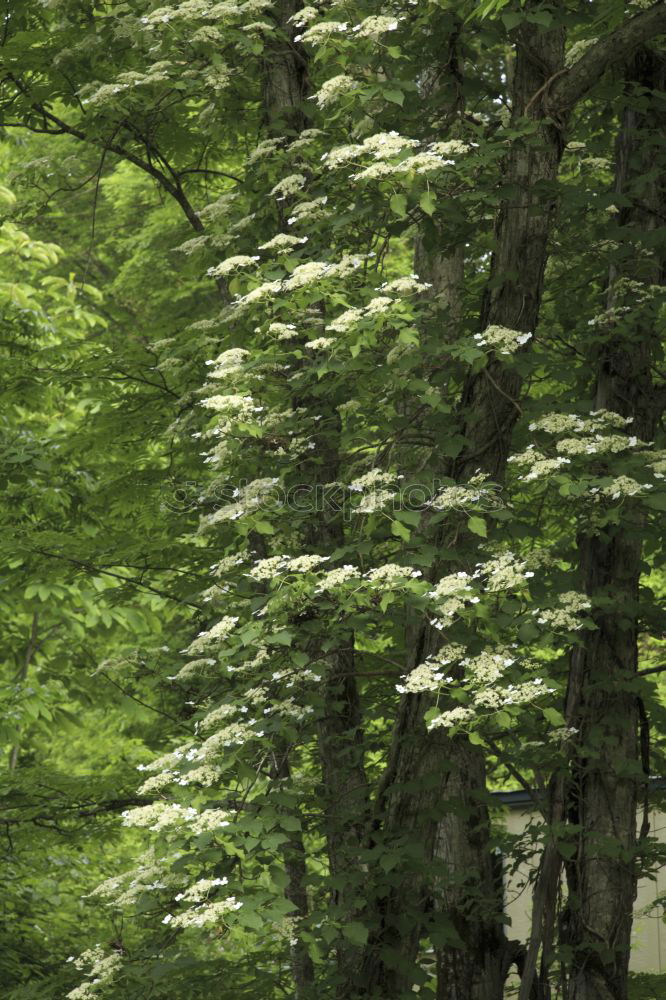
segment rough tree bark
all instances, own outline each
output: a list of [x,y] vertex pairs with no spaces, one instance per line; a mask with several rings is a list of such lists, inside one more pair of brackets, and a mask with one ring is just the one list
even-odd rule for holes
[[[437,731],[427,734],[422,718],[431,701],[427,695],[408,695],[402,699],[380,798],[383,815],[383,835],[387,841],[405,839],[417,846],[421,872],[418,880],[413,867],[406,872],[405,883],[378,903],[380,930],[370,938],[360,979],[366,994],[394,998],[409,989],[427,905],[431,905],[432,885],[423,870],[436,859],[445,864],[451,874],[436,906],[446,910],[457,941],[438,950],[438,998],[444,1000],[501,1000],[507,964],[507,943],[503,932],[501,891],[491,850],[483,754],[462,735],[452,739]],[[482,329],[493,323],[532,333],[537,323],[546,259],[546,247],[554,210],[554,183],[563,147],[561,130],[544,119],[542,107],[531,99],[563,65],[564,41],[562,30],[548,31],[529,25],[519,31],[512,98],[515,122],[527,115],[538,122],[538,137],[513,144],[507,155],[504,184],[507,195],[496,222],[497,247],[491,270],[491,281],[482,310]],[[467,446],[449,470],[462,483],[480,468],[501,481],[512,431],[519,412],[520,376],[494,359],[485,372],[467,379],[460,402],[459,419]],[[409,670],[439,648],[439,632],[428,626],[416,637],[409,664]],[[406,891],[410,902],[408,928],[402,918]],[[450,563],[436,567],[436,576],[455,568]]]
[[[618,523],[579,538],[580,573],[589,597],[610,599],[611,604],[592,612],[598,629],[590,633],[579,652],[582,674],[578,727],[580,731],[578,753],[574,761],[570,806],[572,819],[581,826],[576,858],[568,865],[570,939],[573,951],[569,1000],[626,1000],[632,912],[636,889],[637,848],[636,821],[637,792],[644,781],[640,757],[638,696],[632,683],[637,667],[638,589],[641,571],[642,519],[638,505],[627,502]],[[666,183],[654,171],[655,151],[666,126],[666,114],[651,94],[666,87],[666,56],[642,47],[624,70],[629,91],[641,88],[649,95],[642,111],[637,111],[635,98],[625,106],[616,147],[616,192],[630,203],[619,211],[618,222],[624,233],[620,242],[628,250],[624,263],[609,274],[608,308],[635,304],[620,291],[622,278],[663,286],[666,264],[664,240],[654,254],[645,255],[646,236],[662,225],[666,210]],[[651,311],[638,308],[634,320],[631,312],[610,330],[596,357],[597,373],[595,408],[609,410],[633,419],[627,432],[649,443],[663,410],[663,393],[656,392],[650,375],[658,350]]]
[[[364,767],[361,706],[355,672],[354,636],[346,631],[335,649],[327,650],[315,621],[308,652],[323,667],[322,707],[318,730],[319,753],[322,771],[322,794],[327,855],[334,888],[331,896],[332,918],[344,923],[353,919],[362,876],[359,853],[366,826],[368,791]],[[264,64],[263,91],[265,126],[269,134],[294,136],[309,125],[304,109],[309,87],[306,51],[292,39],[298,31],[291,19],[303,5],[297,0],[279,0],[273,9],[283,36],[268,47]],[[293,400],[293,408],[317,409],[323,416],[315,450],[299,471],[301,478],[312,487],[323,487],[339,478],[340,416],[335,406],[321,396],[315,399],[299,397]],[[313,510],[303,529],[304,551],[328,553],[345,545],[343,510]],[[287,895],[296,899],[300,915],[307,914],[307,898],[304,888],[305,866],[292,850],[288,873],[290,880]],[[304,961],[300,944],[299,961],[293,967],[299,997],[309,996],[314,976],[311,960]],[[336,953],[340,978],[344,977],[355,960],[357,949],[344,937],[337,942]]]
[[[267,46],[262,66],[263,122],[266,133],[271,136],[282,137],[286,131],[294,135],[299,133],[308,125],[303,108],[307,93],[307,60],[302,48],[293,43],[294,26],[289,20],[302,5],[296,0],[282,0],[275,5],[274,12],[282,35]],[[301,831],[290,832],[288,842],[280,849],[288,881],[284,894],[294,907],[293,914],[300,922],[306,920],[309,914],[307,883],[306,853]],[[314,1000],[315,971],[307,946],[296,927],[290,946],[290,962],[295,1000]],[[276,746],[273,776],[277,781],[290,777],[289,746]]]
[[297,31],[291,19],[304,5],[298,0],[276,0],[272,6],[271,15],[279,26],[281,37],[271,40],[266,47],[263,63],[263,109],[265,125],[273,135],[283,135],[285,129],[298,133],[307,127],[305,104],[309,89],[307,56],[303,47],[292,41]]
[[[485,766],[481,754],[464,738],[426,732],[422,718],[430,702],[426,695],[407,695],[400,704],[391,750],[377,801],[384,842],[409,843],[419,863],[405,866],[404,879],[371,905],[372,915],[379,927],[371,934],[356,981],[349,984],[346,997],[375,996],[390,1000],[409,990],[431,892],[424,871],[437,855],[446,858],[455,877],[443,898],[459,941],[438,951],[438,1000],[501,1000],[510,951],[502,929],[500,892],[490,852],[489,819],[485,798]],[[564,144],[563,133],[571,111],[608,66],[664,26],[666,5],[662,3],[633,19],[595,46],[569,70],[564,69],[564,38],[562,30],[544,30],[527,23],[517,31],[513,103],[514,121],[528,116],[539,123],[535,139],[514,143],[508,153],[505,176],[507,196],[497,219],[497,246],[482,314],[482,329],[492,323],[532,333],[538,322],[549,236],[555,211],[554,184]],[[460,407],[461,424],[467,444],[451,470],[458,481],[464,481],[479,468],[501,481],[519,408],[520,375],[494,359],[483,372],[470,377],[463,390]],[[440,638],[426,627],[414,643],[409,668],[436,650]]]

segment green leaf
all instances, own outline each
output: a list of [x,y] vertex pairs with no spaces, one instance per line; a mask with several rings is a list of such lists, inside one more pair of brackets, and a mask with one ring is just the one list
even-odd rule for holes
[[291,645],[293,638],[293,632],[288,630],[284,630],[273,634],[270,638],[271,642],[287,646]]
[[642,500],[645,506],[658,511],[666,511],[666,493],[659,493],[653,495],[644,497]]
[[278,821],[281,828],[290,832],[300,831],[301,827],[301,820],[296,816],[288,814],[280,816]]
[[364,946],[368,939],[368,928],[363,924],[357,921],[353,921],[342,927],[342,935],[353,944],[359,947]]
[[436,204],[436,197],[432,190],[428,190],[423,192],[419,200],[419,204],[423,212],[430,216],[432,216],[435,210]]
[[253,526],[256,531],[261,534],[268,535],[275,534],[276,528],[268,522],[263,520],[254,522]]
[[542,709],[542,713],[548,722],[555,727],[562,727],[566,725],[566,720],[560,712],[553,708],[547,707]]
[[485,519],[477,516],[471,516],[468,521],[468,527],[469,531],[481,537],[486,538],[487,536],[487,525]]
[[509,12],[501,16],[501,19],[507,31],[510,31],[518,25],[524,20],[525,15],[517,12]]
[[385,99],[386,100],[397,105],[402,106],[404,102],[404,94],[401,90],[391,89],[387,89],[382,92]]
[[406,215],[407,205],[407,199],[404,194],[396,193],[390,198],[390,205],[392,212],[400,217],[404,217]]
[[402,522],[413,526],[417,526],[420,524],[422,515],[420,511],[405,509],[395,511],[395,517]]
[[411,538],[411,533],[408,527],[404,524],[397,520],[393,520],[391,524],[391,530],[392,534],[407,541]]
[[539,630],[533,623],[528,621],[522,624],[518,630],[518,637],[522,643],[528,643],[539,637]]

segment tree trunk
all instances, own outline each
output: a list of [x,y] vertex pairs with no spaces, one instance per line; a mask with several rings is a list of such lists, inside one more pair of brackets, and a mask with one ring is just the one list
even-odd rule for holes
[[[281,846],[280,851],[288,880],[284,895],[294,905],[292,916],[301,921],[309,916],[309,904],[306,887],[307,873],[305,848],[300,830],[288,832],[286,843]],[[294,1000],[314,1000],[314,966],[306,945],[300,936],[297,928],[292,937],[290,945],[290,962],[294,988]],[[274,780],[281,783],[290,779],[289,750],[287,745],[275,747],[271,775]]]
[[[398,997],[412,987],[420,937],[429,930],[437,944],[438,1000],[502,1000],[509,948],[503,931],[501,885],[491,851],[483,753],[463,736],[448,737],[438,730],[428,734],[422,719],[432,700],[428,695],[406,695],[401,703],[381,795],[384,841],[413,844],[414,862],[404,862],[404,880],[376,904],[379,927],[370,937],[360,978],[362,989],[348,995]],[[482,315],[482,328],[496,324],[532,333],[537,324],[550,229],[554,212],[554,184],[563,147],[561,132],[553,125],[543,122],[539,104],[530,100],[563,65],[563,33],[527,26],[520,30],[513,87],[513,112],[516,123],[526,115],[539,121],[537,136],[513,144],[508,153],[504,181],[507,196],[496,222],[497,246]],[[453,463],[452,474],[463,483],[479,468],[501,480],[513,428],[519,412],[520,375],[493,359],[486,370],[467,379],[458,411],[467,446]],[[418,635],[410,660],[413,667],[438,648],[440,634],[429,626]],[[450,572],[457,567],[438,565],[437,572]]]
[[[361,706],[355,674],[354,635],[344,631],[337,648],[327,651],[320,626],[307,646],[311,658],[321,664],[323,676],[322,697],[323,705],[318,726],[319,755],[322,769],[322,801],[326,846],[333,889],[330,898],[332,919],[344,924],[352,920],[357,907],[362,873],[358,853],[367,827],[368,788],[364,769]],[[270,44],[264,65],[264,110],[269,134],[293,136],[303,131],[308,124],[304,109],[308,91],[306,50],[292,40],[298,30],[291,19],[303,5],[296,0],[279,0],[273,9],[285,38]],[[321,424],[329,429],[318,435],[316,448],[298,470],[303,480],[316,487],[337,481],[339,470],[340,417],[335,405],[321,398],[302,398],[294,399],[293,406],[317,410],[326,417]],[[343,511],[314,511],[303,527],[304,551],[329,553],[345,544]],[[357,948],[343,936],[335,944],[340,977],[346,975],[357,958]]]
[[[580,572],[591,599],[607,598],[612,603],[593,612],[597,630],[588,634],[582,651],[583,677],[579,722],[580,742],[572,776],[572,818],[582,827],[576,856],[569,866],[569,911],[573,952],[570,991],[571,1000],[626,1000],[632,912],[636,891],[637,850],[636,825],[637,793],[646,776],[642,774],[639,744],[639,701],[632,682],[637,668],[638,591],[641,569],[642,517],[638,506],[628,501],[618,523],[579,539]],[[650,284],[664,284],[664,260],[645,255],[644,236],[659,225],[666,212],[666,188],[662,180],[654,179],[655,138],[663,135],[666,117],[657,100],[647,101],[647,110],[639,112],[630,103],[624,110],[616,150],[616,191],[631,203],[621,209],[618,221],[624,232],[623,247],[637,246],[638,254],[628,254],[624,264],[610,273],[608,306],[622,305],[621,294],[616,293],[617,279],[625,278]],[[649,443],[663,409],[652,385],[651,372],[658,350],[650,309],[637,308],[635,320],[625,318],[609,335],[598,356],[595,407],[634,418],[628,432]],[[625,69],[629,90],[637,86],[650,92],[663,90],[666,82],[666,59],[643,48]]]
[[276,0],[271,9],[271,16],[279,26],[282,37],[271,41],[266,47],[263,65],[263,106],[265,126],[272,135],[297,134],[308,126],[304,103],[308,93],[308,65],[304,49],[292,40],[297,31],[291,19],[303,6],[298,0]]
[[[307,92],[307,64],[304,52],[291,41],[295,29],[288,19],[302,6],[295,0],[280,0],[274,7],[274,15],[284,37],[268,44],[263,63],[263,104],[264,126],[269,135],[280,136],[285,132],[298,135],[307,125],[303,107]],[[284,895],[294,905],[293,915],[300,921],[306,920],[310,912],[306,885],[307,881],[306,854],[302,833],[298,830],[289,833],[287,843],[280,849],[288,881]],[[296,928],[290,946],[290,962],[295,1000],[314,1000],[314,966],[306,944]],[[289,750],[288,746],[276,746],[274,777],[280,781],[290,777]]]

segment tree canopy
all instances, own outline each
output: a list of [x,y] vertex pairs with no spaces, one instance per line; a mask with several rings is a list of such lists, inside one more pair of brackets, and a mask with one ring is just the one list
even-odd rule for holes
[[[664,325],[666,72],[664,0],[389,0],[384,4],[337,0],[186,0],[176,3],[12,0],[4,9],[0,60],[0,349],[3,361],[2,465],[5,768],[0,793],[5,883],[0,974],[10,1000],[163,998],[397,1000],[419,994],[442,1000],[626,1000],[666,986],[631,980],[632,910],[638,878],[656,874],[664,856],[648,816],[663,762],[663,513],[666,508]],[[504,875],[529,860],[530,939],[517,941],[507,920]],[[496,792],[527,790],[536,816],[519,835],[507,833]]]

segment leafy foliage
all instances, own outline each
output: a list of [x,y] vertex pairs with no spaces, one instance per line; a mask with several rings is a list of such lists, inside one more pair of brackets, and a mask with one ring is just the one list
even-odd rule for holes
[[[6,220],[0,231],[0,306],[3,358],[4,570],[0,599],[8,626],[3,739],[9,767],[1,791],[9,883],[3,930],[10,997],[265,997],[456,996],[500,1000],[508,967],[541,961],[540,983],[625,977],[628,943],[617,947],[577,878],[582,865],[598,866],[625,912],[618,870],[650,871],[662,855],[645,830],[635,839],[636,797],[661,761],[662,709],[654,675],[664,617],[658,606],[666,475],[662,431],[663,237],[661,188],[663,68],[646,44],[664,28],[662,4],[498,2],[312,6],[278,2],[83,5],[16,3],[1,46]],[[495,860],[501,850],[518,865],[535,855],[557,858],[551,906],[563,893],[559,936],[535,919],[534,942],[527,950],[508,940]],[[517,839],[489,818],[490,792],[516,783],[532,788],[541,814]],[[609,834],[602,806],[584,806],[602,760],[622,812]],[[591,937],[566,934],[584,914]],[[650,720],[655,730],[652,763],[644,750]],[[535,913],[548,865],[532,887]],[[621,635],[600,649],[614,621]]]

